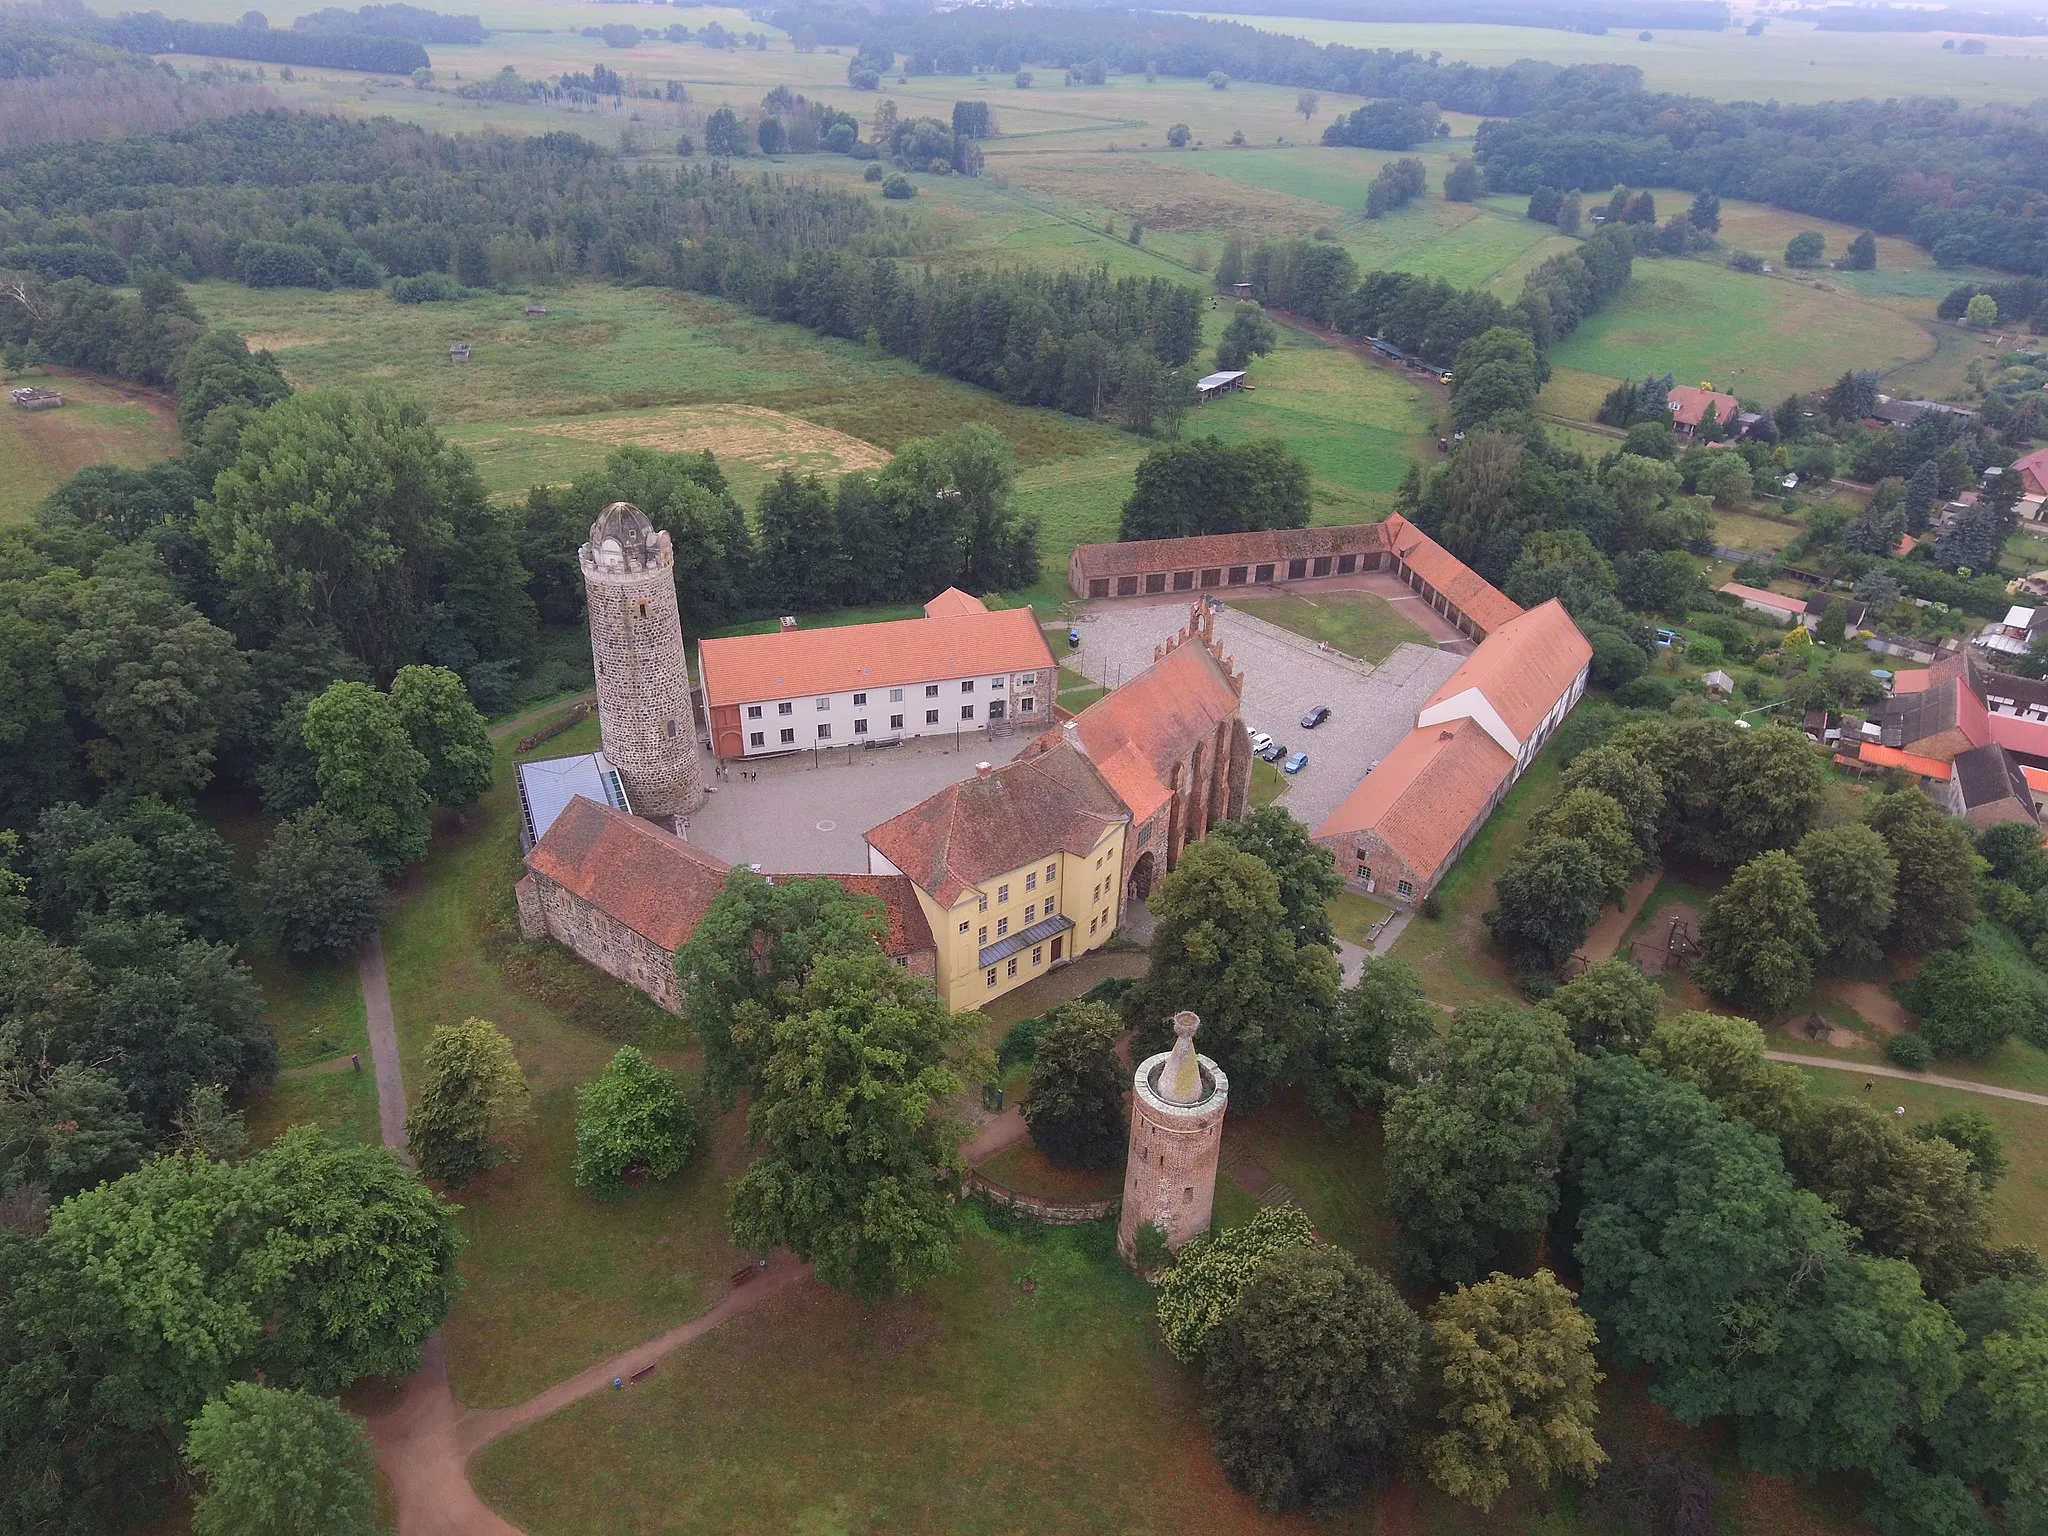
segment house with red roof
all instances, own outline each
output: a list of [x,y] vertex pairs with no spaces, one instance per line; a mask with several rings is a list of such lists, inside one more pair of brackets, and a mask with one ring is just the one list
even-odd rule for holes
[[1710,411],[1715,422],[1732,433],[1741,414],[1740,402],[1734,396],[1705,387],[1675,385],[1668,391],[1668,403],[1675,433],[1682,436],[1695,436],[1707,421]]
[[2011,467],[2020,474],[2024,495],[2032,497],[2048,496],[2048,448],[2035,450],[2019,459]]
[[1559,602],[1553,600],[1516,617],[1492,632],[1425,704],[1414,727],[1314,832],[1314,840],[1333,851],[1341,877],[1354,889],[1408,906],[1425,899],[1583,695],[1590,667],[1591,647]]

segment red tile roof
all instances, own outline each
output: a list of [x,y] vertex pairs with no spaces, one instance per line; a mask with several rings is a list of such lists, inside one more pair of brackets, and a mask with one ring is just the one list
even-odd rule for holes
[[1128,818],[1121,804],[1079,751],[1064,746],[1029,758],[1022,758],[948,787],[865,834],[872,849],[946,908],[983,882],[1058,851],[1082,855],[1095,847],[1106,831]]
[[666,950],[673,951],[685,941],[726,882],[730,865],[639,818],[580,796],[572,799],[526,856],[527,866]]
[[[1213,742],[1217,726],[1238,716],[1241,704],[1223,667],[1199,638],[1189,638],[1130,681],[1087,707],[1072,721],[1073,739],[1130,813],[1134,824],[1142,824],[1172,797],[1168,777],[1174,765],[1186,760],[1196,744]],[[1047,731],[1025,749],[1024,757],[1056,748],[1066,740],[1066,725]]]
[[2048,447],[2034,451],[2017,460],[2012,467],[2021,475],[2023,488],[2026,493],[2032,495],[2041,495],[2048,492]]
[[1931,779],[1945,781],[1951,777],[1952,769],[1948,762],[1872,743],[1860,743],[1855,755],[1836,754],[1835,761],[1847,765],[1898,769]]
[[1424,710],[1476,688],[1518,740],[1525,743],[1568,692],[1591,660],[1591,647],[1559,601],[1552,599],[1496,628],[1430,698]]
[[949,587],[937,595],[923,606],[926,618],[946,617],[972,613],[984,613],[988,611],[986,605],[981,599],[954,587]]
[[1387,531],[1390,550],[1434,589],[1441,593],[1474,624],[1489,634],[1522,612],[1521,608],[1407,520],[1394,514],[1382,525]]
[[1351,553],[1383,553],[1388,546],[1386,524],[1347,524],[1076,546],[1070,557],[1070,574],[1080,595],[1085,595],[1087,580],[1149,572],[1227,567]]
[[700,644],[700,667],[707,700],[714,707],[883,687],[1049,669],[1054,664],[1032,610],[1028,607],[994,612],[961,612],[944,616],[703,640]]
[[1704,419],[1709,404],[1715,408],[1716,422],[1724,426],[1733,423],[1741,408],[1738,400],[1731,395],[1686,385],[1676,385],[1668,391],[1674,420],[1679,425],[1697,428]]
[[1722,593],[1730,595],[1745,603],[1757,603],[1795,617],[1804,613],[1805,599],[1787,595],[1739,583],[1729,582],[1716,589]]
[[1330,815],[1315,832],[1317,840],[1373,831],[1425,882],[1433,878],[1514,773],[1514,761],[1475,720],[1464,719],[1454,725],[1419,727],[1411,731]]

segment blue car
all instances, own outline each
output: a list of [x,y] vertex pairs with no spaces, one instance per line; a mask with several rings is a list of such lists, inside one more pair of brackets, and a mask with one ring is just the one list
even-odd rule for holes
[[1306,752],[1296,752],[1287,757],[1283,765],[1283,771],[1290,775],[1297,774],[1308,765],[1309,757]]

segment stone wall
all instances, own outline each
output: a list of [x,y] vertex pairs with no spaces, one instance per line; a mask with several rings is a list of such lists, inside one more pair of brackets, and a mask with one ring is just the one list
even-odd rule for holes
[[1001,1185],[975,1169],[969,1169],[966,1182],[969,1192],[982,1195],[1007,1210],[1027,1216],[1044,1224],[1058,1226],[1084,1224],[1102,1219],[1120,1209],[1120,1196],[1092,1202],[1063,1202],[1016,1192]]
[[679,1011],[680,995],[673,954],[539,873],[529,872],[517,887],[522,935],[531,938],[546,934],[607,975],[637,989],[670,1013]]

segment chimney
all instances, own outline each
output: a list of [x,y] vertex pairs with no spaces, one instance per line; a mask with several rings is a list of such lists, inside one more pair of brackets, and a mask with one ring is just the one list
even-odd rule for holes
[[1063,738],[1066,745],[1085,758],[1087,754],[1085,747],[1079,735],[1076,722],[1070,719],[1062,723]]
[[991,776],[994,770],[990,762],[982,761],[975,764],[976,773],[978,778],[985,778]]

